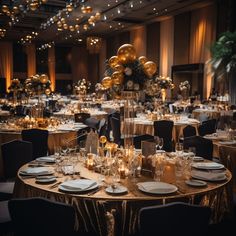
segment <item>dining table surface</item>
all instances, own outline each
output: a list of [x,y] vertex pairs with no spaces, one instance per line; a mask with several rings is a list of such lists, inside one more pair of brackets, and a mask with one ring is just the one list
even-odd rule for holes
[[[182,201],[194,204],[211,206],[212,210],[211,223],[219,222],[225,213],[230,211],[229,195],[227,195],[232,176],[230,171],[224,168],[225,178],[219,180],[206,180],[206,185],[200,186],[188,185],[186,180],[196,180],[192,178],[181,177],[177,182],[174,172],[173,164],[171,168],[167,166],[160,183],[166,183],[176,187],[173,191],[165,193],[144,191],[144,189],[140,188],[140,184],[147,183],[156,183],[151,176],[143,175],[136,177],[127,176],[123,178],[117,183],[118,188],[125,188],[125,191],[117,192],[111,187],[110,176],[105,176],[95,170],[90,170],[85,166],[84,161],[76,161],[75,173],[68,175],[57,172],[55,163],[38,162],[34,161],[23,166],[19,170],[15,184],[14,197],[43,197],[70,204],[76,209],[76,229],[79,231],[94,232],[98,235],[127,235],[137,232],[138,224],[138,213],[141,207],[156,205],[161,205],[170,202]],[[70,180],[74,181],[83,180],[90,180],[95,181],[97,185],[87,191],[63,191],[64,189],[60,187],[65,182]],[[29,168],[38,168],[39,166],[47,168],[55,178],[53,182],[38,182],[34,175],[20,174]],[[207,173],[215,170],[204,170]]]

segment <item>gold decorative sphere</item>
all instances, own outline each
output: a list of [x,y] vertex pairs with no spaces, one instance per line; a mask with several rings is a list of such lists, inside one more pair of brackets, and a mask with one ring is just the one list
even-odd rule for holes
[[2,8],[2,12],[7,13],[5,12],[9,11],[9,9],[7,5],[3,5]]
[[112,81],[111,77],[107,76],[108,77],[104,77],[102,81],[102,85],[105,86],[103,87],[107,89],[112,87]]
[[109,60],[109,64],[111,68],[115,68],[115,67],[119,62],[119,60],[117,56],[112,56]]
[[124,71],[124,67],[122,65],[118,64],[114,67],[115,70],[119,72],[123,72]]
[[46,74],[42,74],[40,77],[40,82],[44,84],[46,84],[47,83],[49,79],[47,75]]
[[157,69],[157,65],[152,61],[149,61],[147,62],[143,65],[145,74],[150,78],[156,73]]
[[107,142],[107,140],[106,136],[100,136],[99,141],[99,142],[103,144]]
[[140,63],[144,65],[148,60],[145,56],[140,56],[138,59]]
[[51,91],[51,89],[45,89],[45,93],[46,95],[50,95]]
[[123,45],[118,49],[117,54],[118,57],[120,62],[123,63],[128,63],[134,61],[136,58],[136,51],[134,47],[132,46],[134,45],[129,44],[125,44]]
[[57,25],[59,28],[62,27],[62,23],[63,22],[59,21],[58,20]]
[[73,10],[73,6],[70,4],[66,6],[66,8],[68,12],[72,12]]
[[123,83],[123,78],[124,80],[123,73],[116,71],[112,74],[111,78],[112,80],[113,85],[114,84],[119,85]]

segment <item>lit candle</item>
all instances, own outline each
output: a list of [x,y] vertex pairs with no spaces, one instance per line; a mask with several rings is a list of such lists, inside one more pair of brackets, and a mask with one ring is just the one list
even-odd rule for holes
[[120,177],[120,178],[124,179],[125,177],[125,168],[123,164],[119,169]]

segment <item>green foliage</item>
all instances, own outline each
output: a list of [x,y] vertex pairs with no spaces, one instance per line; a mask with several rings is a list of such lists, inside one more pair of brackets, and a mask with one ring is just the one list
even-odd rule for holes
[[211,62],[213,69],[216,74],[218,78],[222,76],[227,72],[228,73],[235,69],[236,67],[236,31],[234,32],[230,32],[228,31],[223,33],[217,41],[212,45],[211,50],[212,57]]

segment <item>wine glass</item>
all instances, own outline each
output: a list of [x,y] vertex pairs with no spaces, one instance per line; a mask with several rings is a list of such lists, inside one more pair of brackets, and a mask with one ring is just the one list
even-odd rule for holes
[[177,156],[180,156],[183,151],[183,144],[179,142],[177,144],[176,142],[176,147],[175,148]]
[[159,141],[159,146],[160,150],[162,150],[164,143],[164,142],[163,138],[160,138]]
[[159,146],[159,142],[160,140],[159,136],[154,136],[154,140],[156,145],[156,150],[157,150]]

